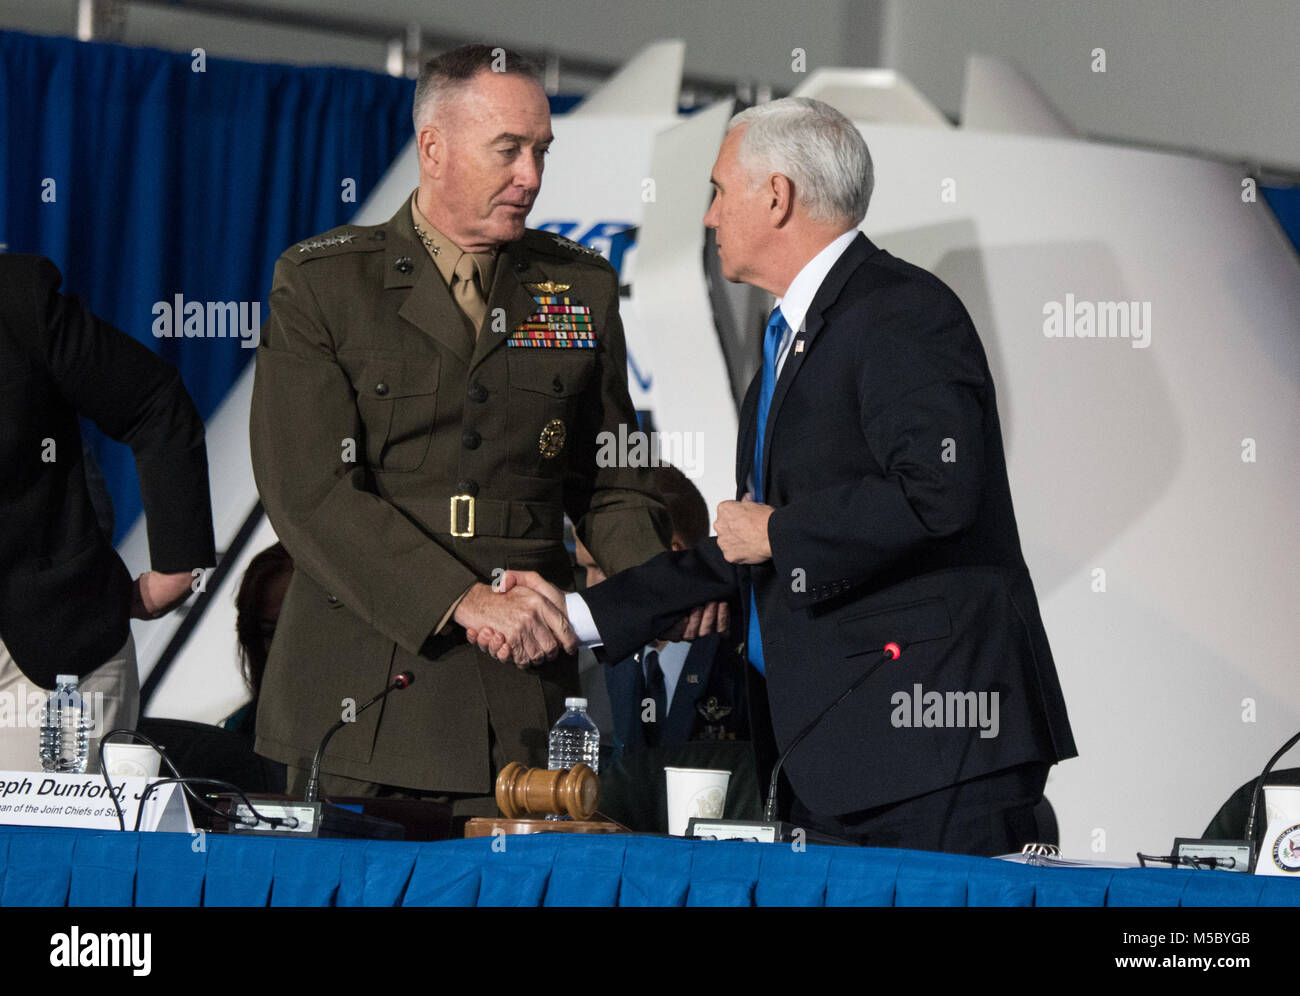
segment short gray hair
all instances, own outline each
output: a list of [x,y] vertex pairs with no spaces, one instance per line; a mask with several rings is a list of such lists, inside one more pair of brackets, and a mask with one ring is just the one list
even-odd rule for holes
[[787,97],[752,107],[731,117],[727,132],[746,125],[738,151],[741,166],[751,174],[781,173],[793,181],[797,197],[813,220],[855,227],[864,219],[874,185],[872,161],[865,141],[851,121],[827,103],[806,97]]
[[480,44],[468,44],[452,50],[430,60],[423,65],[417,80],[413,101],[412,116],[417,135],[422,124],[433,119],[436,107],[449,96],[466,88],[479,73],[488,71],[523,76],[542,86],[540,74],[532,62],[514,50]]

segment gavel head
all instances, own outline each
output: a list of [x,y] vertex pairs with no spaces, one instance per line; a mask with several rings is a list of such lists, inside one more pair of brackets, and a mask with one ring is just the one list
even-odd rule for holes
[[568,815],[577,820],[587,820],[596,812],[599,792],[598,778],[589,766],[579,763],[571,769],[555,770],[529,768],[518,762],[511,762],[502,769],[496,781],[495,793],[498,806],[506,819],[514,819],[551,814]]

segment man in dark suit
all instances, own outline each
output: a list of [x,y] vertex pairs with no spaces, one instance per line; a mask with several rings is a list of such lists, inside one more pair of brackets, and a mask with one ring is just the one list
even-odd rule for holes
[[793,822],[858,843],[985,854],[1008,852],[1036,834],[1032,813],[1051,765],[1076,753],[1055,668],[1020,545],[1008,483],[994,388],[981,343],[961,302],[937,277],[884,253],[858,232],[873,185],[869,153],[855,126],[827,104],[795,97],[754,108],[734,117],[711,176],[716,195],[704,223],[715,230],[723,273],[779,298],[765,333],[764,362],[743,403],[737,461],[738,500],[719,505],[715,539],[689,551],[666,553],[589,591],[568,610],[579,636],[591,636],[586,606],[609,656],[618,658],[701,601],[739,597],[751,661],[763,673],[776,743],[783,751],[895,643],[902,651],[822,719],[786,761]]
[[[22,719],[0,735],[0,769],[37,767],[37,707],[60,674],[78,674],[96,735],[116,726],[135,727],[140,690],[128,618],[154,619],[180,604],[191,593],[196,569],[213,565],[215,560],[203,424],[176,370],[135,340],[93,315],[83,303],[57,293],[62,278],[54,264],[42,257],[0,254],[0,468],[0,564],[0,693]],[[86,477],[78,416],[84,416],[134,451],[147,526],[152,569],[132,581],[97,519]]]

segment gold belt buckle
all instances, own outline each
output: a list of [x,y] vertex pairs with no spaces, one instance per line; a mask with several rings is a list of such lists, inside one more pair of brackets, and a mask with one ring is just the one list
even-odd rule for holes
[[[473,537],[475,533],[475,497],[467,494],[461,494],[450,497],[450,532],[453,537]],[[465,531],[459,531],[457,527],[459,521],[457,502],[468,502],[467,526]]]

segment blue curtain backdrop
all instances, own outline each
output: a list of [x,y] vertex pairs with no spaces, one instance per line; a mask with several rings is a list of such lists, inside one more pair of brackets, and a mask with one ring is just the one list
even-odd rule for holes
[[[414,82],[357,70],[294,67],[209,59],[200,72],[192,55],[0,31],[0,241],[10,252],[37,253],[51,258],[64,274],[64,291],[78,294],[98,313],[177,365],[203,417],[209,417],[255,352],[238,339],[158,338],[153,333],[155,302],[256,302],[264,321],[274,260],[290,244],[349,220],[411,136],[410,108]],[[120,540],[141,511],[131,452],[94,432],[86,433],[103,468],[116,509],[116,539]],[[347,180],[355,185],[355,200],[344,200]]]

